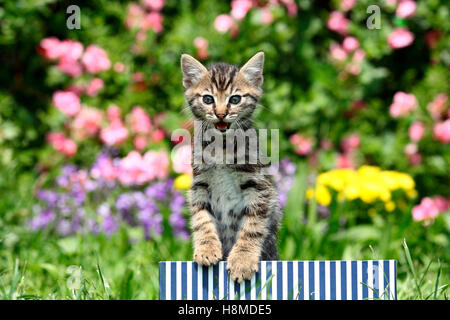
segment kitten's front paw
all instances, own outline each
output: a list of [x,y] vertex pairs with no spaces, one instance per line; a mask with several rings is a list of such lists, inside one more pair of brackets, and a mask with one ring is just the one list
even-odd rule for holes
[[227,260],[227,268],[230,272],[231,279],[241,284],[244,280],[250,280],[254,272],[258,272],[259,267],[259,257],[256,255],[251,255],[253,254],[235,252],[232,250]]
[[211,244],[199,246],[194,249],[194,261],[201,265],[209,266],[210,265],[214,265],[219,262],[222,258],[222,248],[221,243],[218,241]]

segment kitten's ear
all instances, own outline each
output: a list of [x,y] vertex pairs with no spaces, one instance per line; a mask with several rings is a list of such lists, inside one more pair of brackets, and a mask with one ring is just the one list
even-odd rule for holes
[[264,56],[264,52],[258,52],[240,69],[240,73],[253,85],[257,87],[261,87],[263,82],[263,74]]
[[207,72],[207,70],[201,63],[191,56],[187,54],[181,54],[181,67],[183,75],[183,85],[185,89],[187,89],[198,82]]

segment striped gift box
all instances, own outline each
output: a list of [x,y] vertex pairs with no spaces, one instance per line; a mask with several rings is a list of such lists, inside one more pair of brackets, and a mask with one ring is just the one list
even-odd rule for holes
[[210,267],[201,266],[194,262],[178,261],[167,261],[159,263],[160,300],[212,300],[216,299],[235,300],[352,300],[379,299],[396,299],[396,260],[365,260],[363,261],[262,261],[259,265],[259,272],[255,274],[252,279],[240,284],[231,280],[226,269],[226,261]]

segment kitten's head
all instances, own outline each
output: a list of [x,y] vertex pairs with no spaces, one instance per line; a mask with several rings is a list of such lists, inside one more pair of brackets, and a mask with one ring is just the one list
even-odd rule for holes
[[263,52],[258,52],[241,68],[236,66],[224,63],[218,63],[206,68],[198,61],[190,55],[184,54],[181,57],[181,67],[183,74],[183,85],[185,89],[185,96],[193,114],[196,119],[207,122],[208,127],[214,127],[222,132],[230,128],[236,129],[243,128],[250,118],[262,93],[264,54]]

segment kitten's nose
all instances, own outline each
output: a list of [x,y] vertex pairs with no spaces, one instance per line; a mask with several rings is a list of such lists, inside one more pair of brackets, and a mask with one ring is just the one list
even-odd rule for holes
[[219,119],[223,119],[226,115],[225,113],[216,113],[216,115]]

